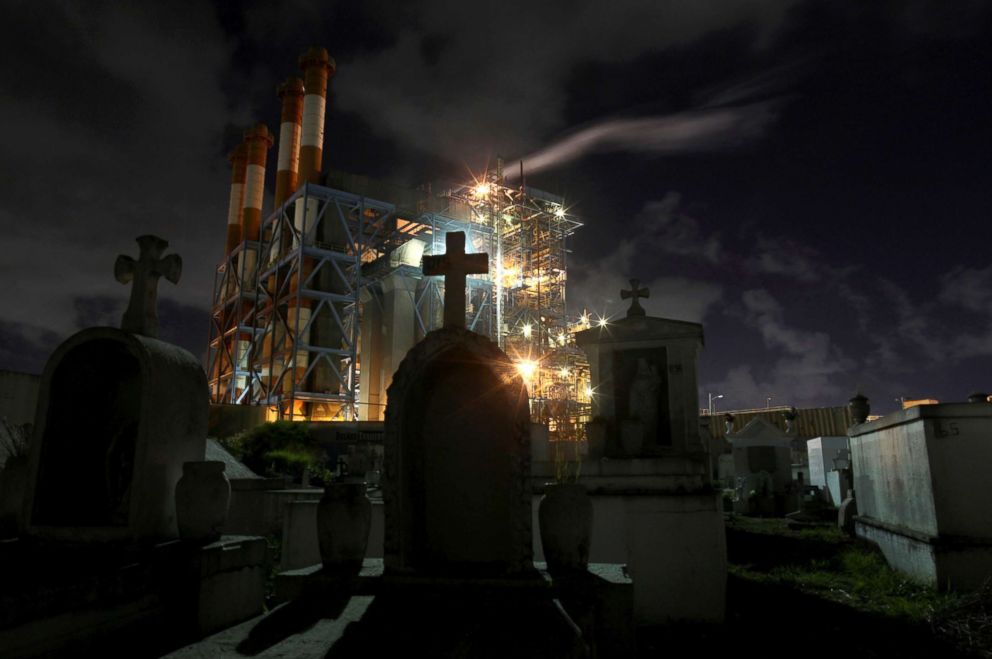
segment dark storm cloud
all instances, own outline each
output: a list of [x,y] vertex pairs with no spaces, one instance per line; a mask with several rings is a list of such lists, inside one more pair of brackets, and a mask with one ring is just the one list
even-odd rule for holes
[[[391,136],[410,146],[462,159],[497,148],[509,152],[535,147],[548,131],[562,129],[563,73],[588,58],[618,60],[694,38],[716,28],[750,19],[773,28],[788,2],[721,2],[707,9],[688,5],[665,13],[636,3],[565,10],[512,3],[496,16],[482,16],[475,5],[431,1],[403,9],[390,3],[328,3],[299,1],[286,4],[246,3],[240,12],[193,2],[157,4],[19,2],[12,5],[6,20],[11,26],[0,65],[5,101],[0,107],[0,120],[11,128],[4,144],[5,175],[0,181],[0,213],[5,231],[0,258],[9,277],[2,296],[5,320],[28,334],[52,331],[62,336],[94,321],[117,323],[109,300],[125,300],[128,292],[110,276],[117,253],[136,255],[135,235],[161,234],[186,261],[181,284],[160,283],[161,300],[204,310],[209,304],[213,267],[221,252],[228,177],[225,152],[237,138],[237,128],[278,112],[272,89],[286,74],[295,74],[295,55],[311,43],[326,43],[341,65],[332,96],[342,111],[359,114],[374,133]],[[529,21],[516,20],[526,6]]]
[[[311,44],[326,45],[340,65],[332,86],[327,140],[330,166],[428,180],[446,160],[476,172],[497,154],[565,163],[544,175],[567,186],[580,167],[608,161],[623,171],[600,169],[574,198],[591,239],[571,256],[569,305],[607,314],[621,313],[618,288],[635,275],[653,290],[647,307],[660,315],[706,321],[708,342],[701,382],[737,395],[733,407],[764,403],[765,394],[795,392],[797,405],[833,402],[858,384],[899,395],[945,385],[936,374],[984,363],[992,350],[992,271],[963,220],[933,226],[933,216],[966,218],[983,200],[978,173],[987,156],[980,124],[966,110],[982,105],[981,35],[988,32],[989,8],[981,2],[834,3],[806,0],[684,2],[534,3],[515,0],[498,6],[436,0],[414,3],[295,0],[282,3],[8,3],[0,63],[0,119],[6,127],[0,183],[1,367],[37,370],[54,341],[89,323],[117,324],[128,291],[111,276],[117,253],[137,256],[136,235],[158,233],[186,262],[180,285],[160,283],[162,335],[202,354],[214,267],[222,252],[229,174],[225,156],[246,126],[261,119],[274,129],[279,107],[272,90],[287,75],[296,75],[295,57]],[[888,243],[954,242],[972,256],[959,265]]]
[[47,358],[63,337],[55,332],[0,320],[0,370],[7,370],[39,374],[42,369]]
[[113,263],[118,252],[138,256],[134,237],[149,232],[165,237],[187,263],[180,285],[160,284],[160,297],[185,305],[208,306],[213,264],[218,257],[226,199],[226,166],[221,138],[228,122],[248,123],[249,114],[225,98],[219,88],[232,51],[210,12],[199,3],[131,6],[118,3],[24,3],[12,6],[14,23],[25,27],[9,33],[17,55],[0,60],[6,100],[0,106],[0,120],[9,128],[4,150],[5,174],[0,180],[0,214],[5,232],[0,254],[8,282],[0,296],[5,319],[28,335],[50,332],[61,336],[95,321],[117,325],[120,316],[104,307],[123,305],[128,290],[113,279]]
[[[570,72],[588,62],[621,62],[693,40],[709,32],[745,22],[754,25],[758,40],[775,30],[792,1],[741,2],[732,0],[704,3],[647,3],[635,0],[606,3],[532,3],[518,0],[501,4],[499,11],[489,13],[470,3],[437,1],[418,4],[417,18],[399,29],[394,43],[371,56],[352,61],[347,74],[342,67],[337,84],[341,107],[368,116],[375,124],[409,144],[442,153],[477,167],[494,154],[518,155],[538,147],[548,137],[564,129],[567,98],[563,84]],[[647,129],[645,125],[610,125],[578,140],[607,148],[631,141],[630,132]],[[681,129],[671,121],[652,127],[656,149],[683,139],[680,132],[699,129],[700,123],[726,123],[728,114],[697,118],[696,124]],[[435,58],[434,50],[443,48],[444,58]]]
[[[573,258],[568,301],[574,312],[590,309],[592,317],[622,317],[628,304],[618,294],[630,277],[640,277],[652,296],[641,302],[650,314],[705,323],[710,366],[701,375],[701,390],[724,394],[726,408],[761,407],[772,394],[776,404],[807,406],[842,404],[859,387],[878,397],[881,409],[891,409],[894,398],[932,396],[944,373],[953,373],[976,358],[992,355],[992,266],[982,269],[955,267],[939,278],[940,290],[935,300],[905,289],[885,276],[790,239],[767,236],[747,225],[729,233],[712,227],[706,219],[685,213],[682,196],[671,191],[661,200],[648,202],[630,223],[620,222],[635,229],[597,260]],[[951,394],[963,397],[969,387],[963,380]],[[977,322],[963,323],[962,313],[975,314]],[[923,372],[930,378],[922,388],[918,377]]]

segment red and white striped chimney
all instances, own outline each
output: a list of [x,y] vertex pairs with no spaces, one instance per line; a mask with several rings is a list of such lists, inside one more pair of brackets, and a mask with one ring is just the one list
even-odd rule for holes
[[278,87],[278,95],[282,102],[274,204],[277,210],[285,201],[298,187],[301,133],[305,90],[303,81],[298,78],[290,78]]
[[237,146],[228,157],[232,170],[228,216],[225,255],[229,255],[241,240],[242,210],[243,206],[247,156],[244,143]]
[[329,78],[336,71],[336,65],[325,48],[313,47],[299,58],[299,66],[304,71],[305,93],[303,104],[302,137],[301,143],[299,183],[311,182],[318,183],[322,164],[327,88]]
[[244,142],[247,152],[247,159],[244,198],[244,204],[242,216],[242,236],[243,240],[258,241],[261,221],[267,151],[273,144],[273,138],[264,124],[258,124],[244,134]]

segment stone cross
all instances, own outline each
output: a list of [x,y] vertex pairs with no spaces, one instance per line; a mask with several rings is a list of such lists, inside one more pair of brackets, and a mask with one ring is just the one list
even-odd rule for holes
[[488,255],[484,253],[465,254],[465,232],[447,232],[446,237],[446,253],[442,255],[423,257],[423,275],[440,275],[445,277],[444,310],[444,327],[465,327],[466,300],[465,299],[466,275],[488,273]]
[[639,303],[638,298],[642,297],[646,298],[649,297],[649,289],[645,288],[640,288],[640,283],[638,279],[630,279],[631,290],[621,290],[621,298],[626,299],[630,298],[632,300],[631,305],[627,312],[627,317],[636,316],[645,316],[645,311]]
[[158,332],[157,303],[157,289],[158,277],[163,276],[173,283],[177,283],[181,277],[182,261],[180,255],[170,254],[162,259],[161,255],[168,246],[168,241],[152,235],[143,235],[136,239],[140,248],[140,255],[137,261],[127,255],[118,255],[114,268],[115,279],[124,284],[133,281],[129,303],[122,319],[121,330],[153,338],[157,337]]

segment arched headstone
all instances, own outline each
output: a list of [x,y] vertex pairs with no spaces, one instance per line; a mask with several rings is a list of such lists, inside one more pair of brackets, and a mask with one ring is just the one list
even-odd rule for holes
[[525,386],[508,356],[487,338],[460,328],[451,327],[433,332],[410,351],[398,369],[389,388],[386,414],[384,503],[386,516],[385,565],[393,573],[436,574],[507,574],[532,568],[531,502],[528,398]]

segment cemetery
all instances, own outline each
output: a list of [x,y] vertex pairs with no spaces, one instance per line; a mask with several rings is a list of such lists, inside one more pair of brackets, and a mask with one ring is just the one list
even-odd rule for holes
[[[992,298],[992,271],[963,263],[938,277],[942,291],[918,309],[888,278],[871,282],[898,306],[900,338],[868,332],[871,315],[883,306],[858,265],[823,262],[790,223],[764,233],[747,214],[769,200],[733,191],[732,223],[708,236],[691,212],[708,212],[706,198],[680,206],[680,191],[651,197],[639,212],[610,200],[630,224],[595,228],[598,253],[573,256],[578,203],[532,185],[543,169],[584,157],[615,158],[624,151],[715,157],[759,138],[801,94],[779,93],[784,67],[705,94],[689,85],[680,92],[694,106],[655,117],[610,106],[618,43],[597,54],[560,66],[597,76],[592,86],[576,72],[567,87],[594,91],[573,108],[576,122],[553,144],[511,162],[497,155],[469,180],[402,184],[324,167],[325,127],[337,63],[323,47],[310,47],[296,61],[301,73],[278,86],[279,130],[255,122],[231,152],[224,257],[213,265],[209,311],[170,295],[185,283],[183,259],[150,219],[135,230],[138,253],[107,260],[92,296],[66,296],[72,330],[18,343],[21,322],[0,325],[1,356],[11,361],[44,347],[40,373],[0,372],[0,659],[47,657],[220,658],[493,657],[603,659],[674,657],[992,657],[992,397],[980,391],[951,400],[893,398],[888,381],[952,358],[988,358],[988,328],[977,338],[944,341],[922,313],[956,304],[979,316]],[[328,144],[345,149],[354,134],[398,148],[363,104],[395,106],[367,80],[343,86],[357,104],[333,115],[343,128]],[[433,77],[455,37],[382,30],[382,58],[395,46]],[[825,282],[856,311],[845,316],[794,286]],[[179,328],[199,311],[209,329],[202,352],[191,351]],[[573,283],[615,306],[600,315],[565,298]],[[899,364],[903,342],[924,345],[939,357]],[[532,91],[512,60],[505,69],[522,107]],[[831,343],[832,321],[862,341],[855,352]],[[234,133],[226,110],[214,128],[215,150]],[[887,402],[903,409],[872,415],[868,394]],[[673,72],[698,55],[679,40],[676,60]],[[44,276],[68,281],[78,274],[55,263]],[[229,35],[245,28],[225,13],[217,30]],[[230,50],[245,61],[260,55],[231,38]],[[800,198],[811,191],[785,179],[776,186]],[[773,149],[752,160],[765,166],[791,149]],[[588,104],[613,113],[596,123],[583,113]],[[431,120],[456,123],[435,98]],[[253,114],[258,79],[237,119]],[[636,175],[617,166],[623,186],[635,187]],[[403,92],[412,108],[426,81]],[[223,84],[244,88],[248,67]],[[798,9],[777,20],[789,25],[804,20]],[[276,165],[267,171],[268,150],[278,142]],[[115,228],[113,254],[128,244]],[[468,142],[453,125],[450,142]]]
[[[908,651],[959,653],[967,640],[961,630],[984,624],[973,612],[989,589],[989,513],[974,494],[987,453],[992,407],[980,402],[922,406],[867,423],[867,398],[853,397],[850,436],[809,439],[809,486],[795,487],[789,434],[760,416],[727,435],[738,497],[725,513],[696,404],[696,364],[704,343],[701,325],[649,316],[638,301],[649,294],[635,279],[623,293],[632,302],[625,318],[578,334],[598,391],[587,441],[566,449],[530,418],[526,381],[494,342],[464,328],[464,314],[455,312],[409,351],[391,380],[385,421],[338,426],[262,424],[233,441],[208,438],[204,373],[189,353],[158,339],[154,291],[160,276],[177,283],[182,263],[159,237],[142,236],[140,259],[119,258],[117,278],[133,287],[121,329],[94,327],[71,336],[52,355],[41,380],[36,417],[26,454],[1,472],[6,512],[1,640],[8,656],[62,655],[85,647],[98,652],[140,646],[133,656],[247,656],[271,650],[295,656],[375,656],[415,645],[436,656],[652,657],[664,647],[691,648],[703,629],[714,652],[754,632],[753,604],[788,621],[798,614],[836,616],[857,647],[876,648],[868,624],[898,634]],[[846,487],[837,522],[795,525],[790,510],[837,504],[841,484]],[[449,234],[449,258],[435,266],[442,277],[476,266],[459,260],[459,235]],[[79,404],[78,389],[97,384],[105,399]],[[907,488],[928,488],[929,496],[906,498]],[[465,300],[445,299],[450,310]],[[962,624],[962,606],[973,616]]]

